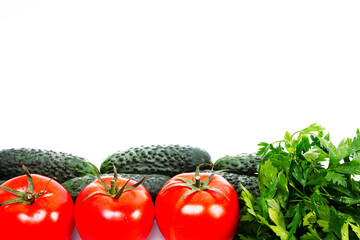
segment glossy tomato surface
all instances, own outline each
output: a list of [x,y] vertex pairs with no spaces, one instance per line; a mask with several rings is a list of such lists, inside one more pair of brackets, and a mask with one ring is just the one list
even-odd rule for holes
[[[83,240],[100,240],[111,239],[134,240],[145,240],[151,231],[154,219],[154,206],[150,194],[144,186],[140,185],[133,189],[123,192],[119,199],[115,199],[110,196],[100,194],[96,194],[83,201],[87,196],[96,191],[105,191],[99,180],[95,180],[82,190],[78,196],[75,205],[75,220],[78,232]],[[125,184],[128,179],[118,177],[118,184],[119,188]],[[103,180],[109,186],[113,177],[104,177]],[[131,180],[126,187],[128,187],[136,183],[135,181]]]
[[[177,177],[182,177],[190,180],[194,180],[194,173],[183,173],[171,178],[163,187],[158,194],[156,199],[155,208],[156,220],[160,231],[166,240],[188,240],[192,239],[201,240],[232,240],[236,232],[239,215],[239,208],[237,194],[233,187],[222,177],[218,175],[213,176],[208,185],[210,187],[220,189],[229,199],[229,200],[221,194],[215,191],[209,190],[199,191],[191,194],[180,201],[181,198],[191,190],[187,187],[177,186],[166,189],[167,186],[177,183],[183,183],[182,180],[174,179]],[[208,177],[211,173],[200,173],[201,182]]]
[[[71,197],[64,187],[53,179],[48,185],[44,194],[37,198],[34,203],[30,205],[18,203],[12,203],[8,205],[0,206],[0,239],[13,240],[17,239],[36,240],[66,240],[71,238],[74,227],[73,209],[74,205]],[[27,177],[24,175],[9,180],[1,185],[18,191],[25,192],[28,185]],[[50,178],[35,174],[31,174],[34,186],[34,192],[39,193],[44,190]],[[16,196],[0,188],[0,203],[16,198]]]

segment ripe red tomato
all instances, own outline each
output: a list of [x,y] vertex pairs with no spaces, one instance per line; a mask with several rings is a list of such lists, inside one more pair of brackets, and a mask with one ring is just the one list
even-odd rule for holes
[[[35,200],[33,204],[13,203],[0,206],[0,239],[6,239],[47,240],[67,240],[71,237],[74,227],[73,208],[74,204],[70,195],[62,185],[53,180],[49,182],[50,178],[35,174],[31,174],[33,181],[33,193],[39,193],[46,188],[45,192]],[[24,193],[28,186],[27,175],[12,178],[1,185],[3,187],[7,187]],[[3,189],[0,189],[0,203],[19,197]]]
[[[83,240],[99,240],[112,239],[135,240],[146,240],[151,230],[154,219],[154,206],[150,195],[146,188],[142,185],[122,193],[120,198],[116,199],[110,196],[99,193],[87,198],[90,194],[99,191],[107,192],[99,180],[95,180],[81,191],[78,196],[75,205],[75,220],[78,232]],[[110,186],[115,177],[102,177],[103,182]],[[120,189],[129,179],[119,177],[117,180]],[[131,179],[126,187],[134,185],[137,182]]]
[[[237,194],[233,187],[222,177],[218,175],[214,175],[206,186],[211,189],[192,192],[191,188],[182,185],[186,184],[185,180],[190,183],[194,180],[195,173],[184,173],[171,178],[163,187],[157,195],[155,206],[155,214],[157,223],[160,231],[166,240],[187,240],[191,239],[202,240],[232,240],[236,232],[239,215],[239,208]],[[199,173],[200,181],[204,181],[211,173]],[[180,184],[173,187],[168,187],[175,184]],[[217,191],[216,189],[220,190],[222,194]]]

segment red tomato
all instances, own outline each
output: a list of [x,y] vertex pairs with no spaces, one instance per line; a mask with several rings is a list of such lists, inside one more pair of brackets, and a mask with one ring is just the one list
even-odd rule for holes
[[[155,210],[156,220],[160,231],[166,240],[188,240],[192,239],[201,240],[232,240],[236,232],[239,215],[239,208],[237,194],[233,187],[222,177],[218,175],[213,176],[207,186],[211,188],[215,188],[221,191],[225,196],[218,192],[213,190],[203,190],[191,193],[189,196],[184,196],[192,190],[184,186],[176,186],[168,188],[168,186],[179,183],[184,183],[184,181],[175,178],[180,177],[193,181],[195,173],[183,173],[171,178],[163,187],[157,195],[155,206]],[[208,177],[211,173],[200,173],[200,180],[202,181]]]
[[[78,196],[75,205],[75,220],[78,232],[83,240],[100,240],[111,239],[134,240],[145,240],[151,231],[154,219],[154,206],[150,194],[144,186],[140,185],[133,189],[123,192],[119,199],[99,193],[92,196],[86,199],[90,194],[96,191],[105,191],[99,180],[95,180],[81,191]],[[119,177],[117,181],[120,189],[126,183],[128,179]],[[114,177],[103,177],[102,179],[109,187]],[[131,179],[127,186],[128,188],[137,182]]]
[[[3,239],[50,240],[66,240],[70,239],[74,228],[73,207],[74,206],[72,198],[63,186],[54,180],[49,182],[50,178],[35,174],[31,174],[33,181],[33,185],[34,193],[39,193],[46,188],[44,194],[37,198],[33,204],[12,203],[7,205],[0,206],[0,238]],[[24,193],[28,185],[28,181],[26,175],[13,178],[5,182],[1,186],[10,188]],[[18,197],[6,190],[0,189],[0,203],[13,199]]]

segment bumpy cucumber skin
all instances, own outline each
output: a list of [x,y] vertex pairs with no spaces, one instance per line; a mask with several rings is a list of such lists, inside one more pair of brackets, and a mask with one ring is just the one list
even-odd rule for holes
[[114,171],[111,162],[116,166],[118,172],[125,173],[150,174],[159,174],[166,175],[171,177],[184,172],[193,172],[199,164],[206,163],[210,164],[211,160],[210,155],[205,151],[201,149],[188,146],[172,145],[154,145],[150,146],[143,146],[129,149],[125,151],[120,151],[109,156],[101,165],[100,169],[101,173],[109,173]]
[[[78,177],[74,178],[62,183],[62,186],[68,191],[72,198],[75,203],[77,196],[83,188],[92,182],[97,178],[96,175],[84,175],[86,176]],[[100,175],[104,177],[106,175]]]
[[[93,175],[86,175],[88,176],[79,177],[69,180],[62,184],[67,190],[70,194],[74,202],[75,202],[78,195],[82,189],[92,182],[98,178]],[[157,195],[162,186],[171,178],[168,176],[157,174],[150,174],[146,176],[145,180],[142,185],[148,190],[151,196],[154,203]],[[136,181],[139,181],[145,176],[140,174],[134,174],[118,173],[118,177],[130,178]],[[113,176],[113,174],[101,174],[100,177]]]
[[258,177],[256,176],[250,176],[234,173],[224,172],[218,173],[218,174],[224,177],[234,188],[237,193],[239,201],[240,209],[241,207],[245,206],[243,201],[241,199],[241,192],[243,191],[240,185],[240,183],[255,197],[253,198],[257,198],[260,194],[258,186]]
[[250,176],[255,176],[257,173],[258,166],[261,160],[261,158],[255,154],[247,154],[243,153],[245,154],[241,154],[234,156],[226,156],[217,160],[215,163],[214,170],[218,170],[227,169],[229,170],[229,172],[247,175]]
[[44,150],[21,148],[19,149],[7,149],[0,151],[0,179],[9,179],[20,175],[24,175],[24,171],[21,167],[20,162],[24,163],[30,173],[43,175],[51,178],[56,177],[56,181],[62,183],[70,179],[90,174],[95,175],[95,168],[84,158],[65,153]]

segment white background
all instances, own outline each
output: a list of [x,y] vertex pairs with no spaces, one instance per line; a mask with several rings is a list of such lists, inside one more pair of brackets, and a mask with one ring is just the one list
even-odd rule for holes
[[[353,137],[360,126],[359,117],[360,39],[360,1],[187,1],[76,1],[72,0],[54,1],[34,0],[0,1],[0,145],[2,149],[25,147],[62,151],[85,157],[98,166],[110,153],[136,146],[155,144],[179,144],[200,147],[208,151],[214,160],[223,156],[256,151],[258,142],[280,140],[286,131],[295,132],[315,122],[324,126],[336,144],[344,137]],[[155,228],[149,240],[162,239]]]

